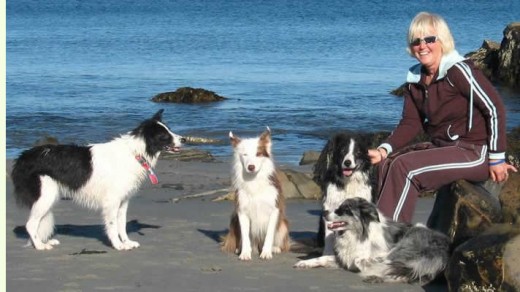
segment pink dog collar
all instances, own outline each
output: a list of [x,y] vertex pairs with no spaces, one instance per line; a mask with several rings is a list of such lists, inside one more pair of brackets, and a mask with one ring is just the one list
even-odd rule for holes
[[136,158],[136,159],[147,172],[148,174],[148,176],[152,184],[158,184],[158,178],[149,164],[143,156],[138,155],[134,157]]

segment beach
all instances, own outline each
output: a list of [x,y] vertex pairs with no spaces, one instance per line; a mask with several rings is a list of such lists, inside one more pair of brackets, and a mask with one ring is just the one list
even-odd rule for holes
[[[298,260],[307,258],[308,254],[291,252],[275,255],[272,260],[260,260],[256,254],[251,261],[240,261],[237,255],[222,253],[219,248],[218,238],[227,230],[233,206],[231,201],[213,201],[217,197],[227,194],[230,184],[230,161],[212,162],[185,162],[174,160],[160,160],[155,168],[160,184],[154,185],[146,181],[130,203],[127,228],[130,238],[139,242],[142,246],[130,251],[117,251],[109,245],[99,213],[79,206],[68,200],[61,200],[54,209],[57,230],[55,238],[62,243],[51,251],[38,251],[24,246],[28,240],[24,226],[29,210],[18,208],[14,202],[12,181],[7,176],[6,217],[6,277],[7,291],[274,291],[447,291],[446,284],[438,283],[425,286],[405,284],[365,284],[357,274],[340,269],[321,269],[299,270],[292,267]],[[290,235],[296,241],[309,241],[316,235],[320,205],[320,200],[287,200],[287,216],[290,222]],[[416,209],[415,221],[425,223],[433,205],[433,198],[421,198]],[[310,167],[292,167],[299,171],[310,171]],[[13,161],[8,160],[6,164],[8,175]]]

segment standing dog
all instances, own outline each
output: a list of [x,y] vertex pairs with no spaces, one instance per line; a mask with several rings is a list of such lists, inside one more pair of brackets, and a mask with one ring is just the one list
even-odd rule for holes
[[392,221],[386,218],[379,212],[374,204],[361,198],[346,199],[340,207],[326,216],[327,221],[329,221],[328,228],[337,234],[334,250],[336,255],[312,259],[313,263],[308,267],[335,267],[339,265],[348,270],[361,273],[365,282],[375,283],[386,282],[400,282],[411,283],[418,282],[425,284],[436,278],[446,267],[449,259],[449,238],[445,235],[421,225],[414,225]]
[[255,138],[241,139],[230,132],[230,137],[234,152],[234,158],[232,172],[233,187],[236,195],[235,209],[232,215],[229,232],[223,239],[222,250],[228,252],[236,252],[240,245],[239,260],[251,260],[252,245],[258,250],[262,259],[271,259],[273,254],[289,250],[289,239],[288,222],[285,216],[285,206],[280,183],[277,177],[271,150],[271,134],[269,128],[259,137]]
[[151,119],[145,121],[132,131],[106,143],[86,146],[68,145],[43,145],[24,151],[15,162],[12,172],[12,176],[17,202],[31,209],[26,228],[33,246],[39,250],[51,249],[60,242],[51,238],[54,231],[54,220],[52,208],[59,199],[61,194],[88,208],[102,210],[106,233],[113,247],[118,250],[127,250],[139,247],[139,243],[128,238],[126,230],[127,211],[129,200],[147,176],[156,184],[157,180],[153,170],[161,151],[178,152],[183,138],[173,133],[161,120],[163,110],[159,110]]
[[[323,193],[322,210],[318,234],[318,245],[323,247],[323,256],[332,255],[333,251],[335,234],[326,227],[328,223],[324,219],[327,215],[337,209],[345,199],[357,197],[363,198],[369,201],[373,201],[373,182],[370,174],[371,166],[368,154],[368,136],[360,134],[355,134],[339,133],[330,138],[324,147],[314,167],[314,179],[320,187]],[[313,260],[302,260],[295,264],[295,267],[301,268],[312,267]]]

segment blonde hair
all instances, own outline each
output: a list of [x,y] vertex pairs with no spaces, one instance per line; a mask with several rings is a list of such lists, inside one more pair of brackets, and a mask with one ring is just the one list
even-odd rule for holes
[[413,19],[411,23],[408,31],[407,42],[407,50],[409,54],[413,57],[414,56],[411,49],[411,42],[418,36],[425,36],[430,33],[432,28],[436,33],[437,39],[440,43],[442,48],[443,55],[449,54],[451,52],[455,49],[455,43],[453,37],[449,28],[447,24],[444,19],[440,16],[436,14],[425,12],[419,12]]

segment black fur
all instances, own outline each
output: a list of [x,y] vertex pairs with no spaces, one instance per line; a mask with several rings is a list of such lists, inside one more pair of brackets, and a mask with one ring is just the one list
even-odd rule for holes
[[165,110],[161,109],[150,119],[144,121],[136,128],[130,133],[137,137],[141,136],[145,139],[146,143],[146,151],[149,156],[154,156],[161,151],[162,151],[165,146],[172,144],[173,138],[164,127],[157,125],[156,121],[162,122],[162,113]]
[[24,151],[16,160],[12,172],[12,179],[15,189],[17,203],[22,206],[29,207],[39,199],[41,187],[39,177],[42,175],[48,175],[73,190],[77,190],[87,182],[92,173],[92,159],[90,147],[73,145],[43,145]]

